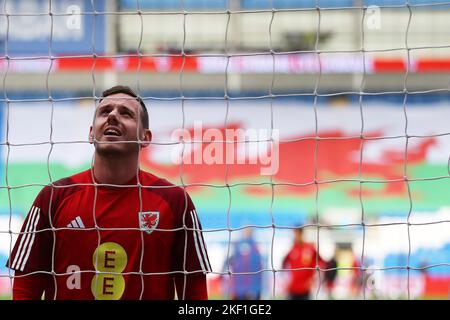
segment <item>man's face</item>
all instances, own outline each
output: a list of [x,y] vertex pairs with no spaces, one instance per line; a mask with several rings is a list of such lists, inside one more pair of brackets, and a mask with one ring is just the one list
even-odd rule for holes
[[294,230],[295,242],[298,243],[302,243],[303,241],[303,230],[299,228]]
[[[142,111],[140,103],[132,97],[123,93],[119,93],[105,97],[99,105],[96,110],[93,124],[90,129],[89,139],[95,146],[96,152],[102,155],[116,156],[139,152],[139,145],[136,143],[101,143],[104,142],[133,141],[138,141],[138,136],[141,141],[148,142],[140,145],[145,148],[151,140],[151,135],[150,130],[144,129],[141,119],[141,115]],[[96,138],[94,143],[94,136]]]

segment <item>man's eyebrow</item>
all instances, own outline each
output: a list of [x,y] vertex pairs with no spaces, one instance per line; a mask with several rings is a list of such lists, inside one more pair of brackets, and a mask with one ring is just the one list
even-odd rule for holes
[[133,108],[131,108],[123,104],[118,105],[120,106],[118,107],[123,108],[125,109],[133,114],[137,114],[136,113]]
[[[107,102],[104,104],[99,104],[97,108],[97,112],[106,108],[111,107],[111,104]],[[119,104],[118,106],[123,109],[125,109],[135,115],[136,113],[132,108],[128,107],[124,104]]]
[[101,110],[105,108],[110,106],[110,104],[106,103],[105,104],[101,105],[103,104],[98,105],[97,109],[98,110],[96,111]]

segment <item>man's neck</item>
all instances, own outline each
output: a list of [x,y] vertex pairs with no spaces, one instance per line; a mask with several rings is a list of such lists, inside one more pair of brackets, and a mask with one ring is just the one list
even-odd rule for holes
[[137,157],[123,157],[117,158],[105,157],[95,153],[94,157],[93,172],[95,179],[96,183],[107,184],[112,184],[121,185],[125,184],[135,177],[138,169],[138,161]]

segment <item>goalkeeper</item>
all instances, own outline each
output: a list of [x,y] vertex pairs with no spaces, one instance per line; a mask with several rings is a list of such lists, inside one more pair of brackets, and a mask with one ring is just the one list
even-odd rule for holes
[[89,140],[95,148],[92,168],[48,185],[40,191],[29,212],[6,266],[14,270],[13,299],[84,299],[174,299],[176,295],[180,299],[207,299],[206,273],[211,270],[198,216],[189,195],[181,188],[140,169],[139,162],[140,150],[150,144],[152,136],[149,126],[148,112],[144,103],[129,87],[116,86],[103,92],[89,134]]

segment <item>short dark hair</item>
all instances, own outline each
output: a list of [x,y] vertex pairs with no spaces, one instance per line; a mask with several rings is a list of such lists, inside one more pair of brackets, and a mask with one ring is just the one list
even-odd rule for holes
[[102,95],[99,101],[100,103],[106,97],[112,95],[121,93],[126,94],[135,98],[139,102],[142,107],[141,118],[144,129],[148,129],[149,127],[149,118],[147,109],[145,104],[141,97],[138,96],[130,87],[122,85],[118,85],[110,88],[102,92]]

